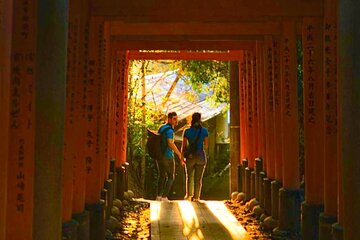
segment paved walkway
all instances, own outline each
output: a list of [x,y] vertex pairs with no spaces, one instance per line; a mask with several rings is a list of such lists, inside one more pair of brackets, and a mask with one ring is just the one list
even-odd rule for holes
[[181,201],[172,201],[168,202],[152,201],[150,206],[151,214],[151,239],[158,240],[166,240],[173,239],[180,240],[184,239],[199,240],[203,239],[218,240],[237,239],[246,240],[251,238],[240,224],[227,208],[222,201],[210,201],[192,202],[183,200]]

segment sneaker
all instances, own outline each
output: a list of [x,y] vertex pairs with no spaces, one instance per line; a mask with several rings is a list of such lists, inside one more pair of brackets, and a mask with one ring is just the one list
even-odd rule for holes
[[162,196],[157,196],[156,199],[156,201],[161,201],[162,200]]
[[168,197],[163,197],[162,196],[161,201],[168,202],[169,202],[169,201]]

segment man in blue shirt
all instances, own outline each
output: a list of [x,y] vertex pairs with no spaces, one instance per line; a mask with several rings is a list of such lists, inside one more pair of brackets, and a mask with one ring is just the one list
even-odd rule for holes
[[[207,161],[204,149],[208,149],[208,130],[201,125],[201,114],[197,112],[192,114],[191,127],[184,130],[181,150],[183,154],[188,144],[196,144],[195,152],[189,155],[186,159],[186,165],[185,169],[186,179],[186,194],[184,198],[185,200],[199,201],[201,193],[202,184],[202,180],[206,165]],[[194,174],[194,191],[195,192],[191,193],[190,179]]]
[[181,153],[176,146],[174,142],[174,128],[178,123],[178,117],[176,112],[169,112],[168,117],[167,124],[165,124],[160,127],[158,132],[162,135],[162,141],[163,139],[162,145],[164,146],[163,153],[164,151],[163,158],[158,161],[159,168],[160,174],[158,185],[158,192],[156,200],[168,201],[168,196],[171,188],[174,181],[175,175],[175,167],[174,152],[178,157],[182,166],[186,165],[185,164],[184,159]]

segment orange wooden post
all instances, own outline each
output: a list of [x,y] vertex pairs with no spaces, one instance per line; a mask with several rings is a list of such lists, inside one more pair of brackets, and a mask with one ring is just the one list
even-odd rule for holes
[[128,102],[128,65],[129,67],[128,52],[126,51],[122,51],[120,52],[121,66],[121,73],[120,71],[121,86],[122,101],[121,107],[122,105],[121,112],[122,116],[121,117],[121,138],[120,159],[120,163],[123,164],[126,162],[127,146],[127,128],[128,119],[127,115],[128,111],[127,112]]
[[258,74],[258,84],[259,106],[259,156],[262,160],[262,170],[265,171],[266,167],[266,147],[265,126],[265,101],[264,92],[265,88],[264,83],[264,52],[263,50],[264,46],[264,42],[262,41],[256,41],[256,46],[258,54],[257,60],[258,62],[257,66]]
[[110,55],[110,31],[109,26],[105,21],[104,26],[103,49],[103,83],[102,102],[102,106],[101,104],[102,110],[101,115],[103,116],[102,123],[101,123],[103,127],[102,131],[101,140],[101,156],[103,157],[104,165],[104,174],[103,179],[104,181],[108,180],[110,167],[109,148],[109,109],[110,99],[109,99],[111,91],[110,85],[111,81],[110,80],[111,76],[110,72],[111,68],[110,61],[111,60]]
[[324,1],[324,38],[323,36],[324,62],[323,77],[324,77],[325,125],[325,140],[324,163],[324,212],[320,216],[319,239],[331,239],[331,225],[335,223],[337,218],[338,206],[337,196],[338,196],[338,143],[338,127],[337,84],[338,80],[337,75],[337,25],[337,1],[334,0]]
[[254,89],[256,93],[255,98],[257,104],[255,104],[255,110],[257,117],[257,135],[256,133],[257,139],[257,147],[258,151],[256,156],[255,167],[255,195],[262,206],[263,187],[261,174],[263,170],[264,162],[264,142],[263,140],[265,137],[263,126],[264,121],[263,104],[262,99],[263,101],[263,88],[262,69],[261,65],[262,63],[262,59],[263,41],[255,41],[255,69],[256,79]]
[[[267,218],[265,221],[267,222],[272,221],[273,218],[278,219],[277,214],[272,214],[278,211],[278,184],[275,184],[276,188],[274,188],[274,196],[272,196],[272,186],[271,182],[275,179],[275,163],[277,159],[275,159],[275,148],[274,129],[275,125],[274,121],[275,117],[274,114],[275,110],[274,101],[274,58],[273,41],[271,36],[265,36],[265,40],[263,49],[264,53],[263,59],[264,63],[263,70],[264,68],[264,114],[265,130],[266,152],[265,158],[266,160],[266,172],[267,176],[264,180],[264,207],[265,213],[269,215],[273,215],[272,218]],[[274,202],[272,206],[272,200]],[[272,207],[274,207],[274,212]]]
[[[78,79],[78,71],[79,73],[78,63],[79,55],[80,51],[79,46],[80,42],[79,39],[80,15],[79,17],[80,7],[75,1],[71,1],[69,8],[69,17],[68,40],[67,77],[66,98],[65,130],[64,131],[64,158],[63,167],[64,171],[63,176],[63,200],[62,210],[63,216],[63,223],[70,221],[73,213],[72,209],[73,195],[73,181],[74,183],[73,174],[74,176],[73,170],[74,162],[76,158],[76,153],[78,150],[76,143],[78,140],[76,135],[79,134],[75,125],[77,120],[75,117],[77,109],[76,102],[76,97],[77,93],[76,90]],[[64,229],[63,231],[68,231],[72,228],[68,229]]]
[[115,73],[116,89],[117,89],[116,98],[117,104],[116,102],[115,127],[115,139],[116,147],[115,145],[116,155],[116,166],[118,167],[126,161],[127,122],[127,88],[128,90],[127,81],[128,66],[127,51],[116,51],[116,64],[114,69]]
[[324,193],[324,129],[324,100],[323,67],[323,39],[322,41],[323,32],[322,28],[323,26],[322,19],[318,18],[304,18],[303,23],[303,59],[304,95],[304,121],[305,165],[305,202],[302,203],[302,234],[305,239],[318,239],[319,215],[323,211]]
[[88,41],[88,33],[87,16],[85,11],[80,11],[84,9],[84,1],[78,3],[76,14],[78,18],[77,22],[79,23],[79,29],[77,37],[78,44],[77,71],[77,80],[75,83],[75,101],[74,124],[74,131],[73,135],[74,139],[74,146],[77,150],[75,153],[75,158],[73,164],[73,192],[72,211],[74,219],[79,222],[79,226],[77,235],[79,239],[87,239],[89,235],[89,212],[85,210],[86,180],[86,124],[87,82],[88,80],[86,72],[87,67],[88,47],[87,49]]
[[266,146],[270,146],[266,150],[267,172],[267,177],[270,179],[275,179],[275,161],[274,152],[275,148],[274,141],[274,125],[275,127],[274,118],[274,77],[273,54],[273,42],[271,36],[265,36],[265,76],[264,81],[265,89],[264,93],[265,101],[265,126]]
[[8,169],[7,167],[10,154],[9,153],[9,146],[10,142],[9,135],[10,125],[9,127],[10,111],[10,102],[11,96],[10,92],[11,80],[10,74],[11,54],[11,35],[12,29],[13,1],[2,1],[0,4],[0,66],[2,66],[0,72],[0,124],[3,130],[1,134],[0,143],[0,209],[2,209],[0,212],[0,240],[6,240],[6,231],[7,193],[8,177],[7,173]]
[[31,4],[27,1],[13,1],[13,13],[20,13],[13,15],[13,23],[12,30],[8,33],[12,35],[11,61],[10,104],[9,159],[8,163],[7,204],[6,239],[33,239],[33,230],[34,168],[35,116],[35,79],[36,75],[35,65],[36,58],[37,8],[37,4]]
[[254,155],[254,160],[259,157],[259,100],[258,87],[259,83],[258,82],[257,61],[257,53],[256,48],[252,55],[252,101],[253,111],[252,109],[253,115],[253,133],[254,143],[253,147]]
[[248,153],[249,161],[249,167],[250,169],[254,169],[254,162],[255,158],[254,151],[254,136],[253,138],[254,133],[253,108],[253,103],[252,82],[253,76],[252,63],[253,57],[252,59],[252,54],[250,51],[246,51],[246,68],[247,90],[247,98],[246,96],[247,104],[247,128],[248,126],[247,136],[248,142],[247,140],[249,155]]
[[279,225],[278,230],[282,231],[299,232],[300,230],[300,206],[299,189],[300,185],[299,174],[299,132],[297,98],[297,72],[296,39],[295,23],[290,21],[285,21],[283,24],[283,30],[281,42],[281,72],[282,94],[282,113],[284,127],[283,136],[283,187],[279,192]]
[[87,61],[86,70],[85,74],[87,75],[86,90],[86,105],[85,109],[86,133],[86,145],[85,149],[86,153],[86,188],[85,201],[90,214],[90,239],[103,239],[104,232],[101,230],[104,223],[102,216],[102,209],[104,206],[102,202],[100,202],[101,191],[103,188],[103,183],[101,179],[102,166],[99,149],[99,143],[100,139],[99,130],[99,117],[98,117],[100,106],[99,108],[100,99],[99,94],[101,83],[102,71],[101,73],[102,55],[101,45],[103,37],[103,21],[101,17],[91,17],[86,24],[89,28],[87,39],[85,38],[88,45],[88,54],[84,56]]
[[243,50],[240,54],[239,59],[239,79],[240,99],[240,150],[240,160],[247,159],[247,145],[246,140],[247,142],[246,133],[247,126],[246,123],[246,87],[245,80],[246,82],[245,69],[245,59]]
[[283,130],[281,100],[281,88],[280,65],[280,40],[276,37],[272,37],[273,61],[273,74],[274,96],[274,142],[275,174],[275,178],[281,185],[283,177],[282,165],[283,161],[282,162],[283,157],[282,153],[283,141]]
[[232,193],[236,191],[241,192],[241,187],[239,181],[239,175],[241,174],[239,170],[240,158],[240,112],[239,103],[240,99],[239,76],[239,63],[235,61],[231,61],[230,64],[230,113],[231,111],[230,118],[230,166],[230,192]]

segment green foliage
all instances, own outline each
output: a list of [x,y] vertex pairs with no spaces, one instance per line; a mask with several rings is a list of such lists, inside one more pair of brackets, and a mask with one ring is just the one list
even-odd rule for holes
[[211,92],[214,93],[209,95],[208,100],[212,103],[229,103],[229,62],[219,61],[212,60],[214,61],[181,61],[181,66],[185,74],[188,78],[187,83],[191,84],[194,90],[199,93],[207,93]]

